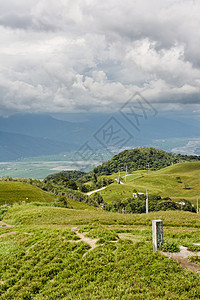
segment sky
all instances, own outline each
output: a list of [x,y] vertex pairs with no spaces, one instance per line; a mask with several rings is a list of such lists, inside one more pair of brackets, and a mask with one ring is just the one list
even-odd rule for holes
[[155,0],[109,0],[105,1],[91,0],[9,0],[0,2],[0,115],[5,116],[17,113],[84,113],[110,112],[117,111],[137,93],[143,97],[150,106],[165,112],[174,111],[196,115],[200,115],[200,1],[194,0],[167,0],[163,1]]

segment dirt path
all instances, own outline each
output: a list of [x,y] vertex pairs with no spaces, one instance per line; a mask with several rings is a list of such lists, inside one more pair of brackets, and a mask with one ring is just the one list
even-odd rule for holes
[[0,221],[0,227],[7,228],[9,228],[13,226],[5,223],[6,222]]
[[200,252],[195,253],[191,251],[188,250],[187,247],[180,246],[180,252],[174,253],[173,253],[158,251],[162,254],[168,257],[168,258],[176,260],[184,269],[190,270],[193,272],[200,274],[200,267],[198,264],[191,262],[190,262],[188,258],[191,256],[195,256],[195,255],[200,257]]
[[[17,233],[18,232],[7,232],[2,234],[1,233],[0,238],[6,235],[9,235]],[[28,235],[33,235],[31,233],[23,232],[23,234]]]
[[97,248],[96,241],[97,243],[98,239],[92,239],[84,236],[83,234],[76,232],[77,235],[80,239],[78,242],[82,241],[90,245],[91,248],[83,255],[83,257],[90,251],[92,251],[96,246]]
[[4,233],[0,235],[0,238],[6,235],[9,235],[17,233],[15,232],[6,232],[8,233]]
[[29,248],[27,250],[25,254],[25,255],[29,255],[30,250],[36,246],[39,242],[39,241],[34,244]]
[[195,272],[199,274],[200,276],[200,266],[196,264],[189,261],[187,260],[189,259],[178,256],[172,257],[174,259],[185,269],[192,270],[190,271]]
[[[73,227],[71,230],[72,232],[73,230],[80,239],[74,242],[79,242],[82,241],[90,245],[91,248],[83,255],[83,257],[90,251],[92,251],[96,246],[97,248],[96,241],[97,243],[98,239],[92,239],[87,237],[83,234],[78,232],[79,228],[80,227]],[[75,241],[71,241],[73,242]]]
[[[124,184],[122,181],[119,181],[119,184],[125,185]],[[114,180],[118,182],[118,179],[117,178]]]
[[[87,195],[89,196],[96,192],[103,190],[109,186],[105,186],[101,188],[93,191],[88,192]],[[123,183],[121,180],[119,183],[123,185],[124,184],[126,183]],[[128,174],[125,176],[129,176],[133,174]],[[118,182],[118,179],[117,178],[114,180]],[[122,177],[126,177],[124,176],[126,175],[122,176]]]

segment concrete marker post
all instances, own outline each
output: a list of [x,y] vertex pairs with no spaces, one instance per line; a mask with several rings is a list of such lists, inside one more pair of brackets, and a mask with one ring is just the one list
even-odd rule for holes
[[161,220],[152,220],[152,227],[153,243],[153,252],[156,252],[157,250],[163,242],[163,221]]

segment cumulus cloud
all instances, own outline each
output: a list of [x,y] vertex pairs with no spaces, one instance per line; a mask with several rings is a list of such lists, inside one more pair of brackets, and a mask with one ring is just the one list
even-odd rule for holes
[[[152,103],[157,104],[164,103],[166,110],[170,107],[178,109],[184,104],[190,104],[196,106],[200,105],[200,60],[199,56],[200,42],[200,33],[198,29],[200,24],[199,11],[200,5],[197,1],[179,0],[175,1],[169,0],[160,2],[156,0],[149,1],[145,0],[111,0],[105,1],[89,0],[59,1],[49,0],[9,0],[0,4],[0,35],[1,39],[0,60],[0,115],[18,112],[63,112],[86,111],[110,111],[117,110],[134,93],[138,91]],[[196,112],[198,108],[193,108]]]

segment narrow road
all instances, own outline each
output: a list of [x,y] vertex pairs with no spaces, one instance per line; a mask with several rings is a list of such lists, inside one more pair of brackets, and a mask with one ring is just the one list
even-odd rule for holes
[[[106,188],[108,187],[106,186],[105,186],[101,188],[93,191],[88,192],[87,195],[89,196],[96,192],[98,192],[105,189]],[[121,180],[119,183],[123,185],[124,184],[126,183],[123,183]],[[126,176],[129,176],[133,174],[131,174],[127,174]],[[115,180],[118,182],[118,181],[117,177]],[[125,177],[125,176],[121,176],[124,177]]]
[[104,187],[103,187],[99,189],[92,191],[88,192],[87,194],[88,196],[92,195],[92,194],[105,189],[106,188],[108,187],[106,186]]

